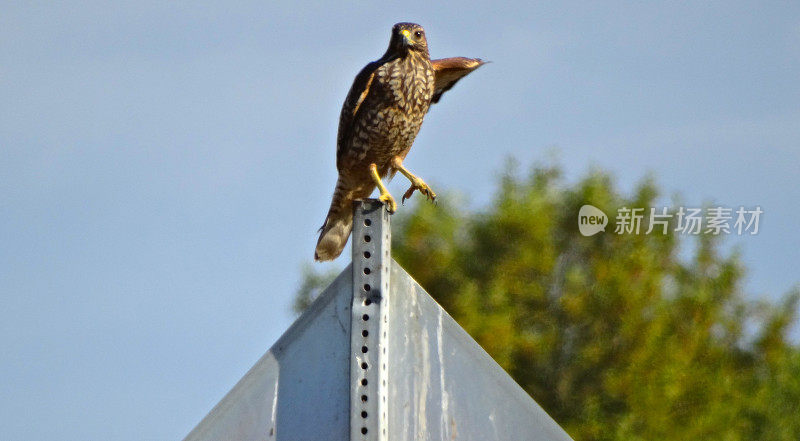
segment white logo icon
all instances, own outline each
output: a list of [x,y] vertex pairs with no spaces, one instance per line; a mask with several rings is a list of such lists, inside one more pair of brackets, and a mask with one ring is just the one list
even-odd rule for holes
[[605,228],[608,223],[608,218],[604,212],[597,208],[591,205],[584,205],[579,209],[578,224],[580,233],[584,236],[591,236],[601,231],[605,231]]

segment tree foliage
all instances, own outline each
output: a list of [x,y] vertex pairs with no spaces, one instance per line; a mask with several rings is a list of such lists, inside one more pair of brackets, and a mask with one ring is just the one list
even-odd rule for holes
[[440,205],[418,204],[395,223],[392,255],[575,440],[800,440],[800,351],[786,336],[796,317],[798,292],[788,293],[778,305],[754,301],[742,291],[744,269],[737,251],[722,253],[719,236],[701,235],[694,243],[675,233],[673,224],[667,234],[614,234],[613,228],[591,237],[583,237],[577,229],[577,214],[581,205],[592,204],[612,216],[619,207],[657,207],[658,190],[652,180],[644,180],[629,197],[619,194],[610,176],[596,170],[572,186],[565,182],[558,166],[535,167],[526,177],[507,170],[492,201],[484,210],[468,211],[447,203],[447,196]]

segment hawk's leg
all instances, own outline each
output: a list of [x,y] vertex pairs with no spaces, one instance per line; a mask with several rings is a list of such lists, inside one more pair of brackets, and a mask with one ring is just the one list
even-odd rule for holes
[[418,190],[423,194],[432,201],[435,201],[436,195],[434,191],[421,179],[411,173],[403,166],[401,156],[396,156],[392,158],[392,167],[408,178],[411,182],[410,188],[406,191],[401,200],[402,203],[413,194],[414,190]]
[[376,164],[373,163],[369,165],[370,170],[372,179],[379,189],[380,193],[379,200],[387,204],[389,213],[394,213],[397,208],[396,202],[384,185],[378,173]]

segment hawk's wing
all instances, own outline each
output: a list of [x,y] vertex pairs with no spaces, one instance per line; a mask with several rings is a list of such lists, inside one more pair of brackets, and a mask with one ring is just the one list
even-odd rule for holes
[[357,113],[368,94],[374,77],[375,70],[381,66],[382,62],[376,61],[368,64],[358,73],[350,90],[346,98],[341,111],[337,139],[337,168],[344,151],[350,143]]
[[431,60],[435,73],[435,88],[431,103],[437,103],[440,99],[443,93],[450,89],[462,78],[487,62],[480,59],[476,59],[461,57],[446,58]]

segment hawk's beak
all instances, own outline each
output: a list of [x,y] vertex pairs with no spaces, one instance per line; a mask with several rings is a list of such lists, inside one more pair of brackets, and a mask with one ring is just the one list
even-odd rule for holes
[[408,46],[412,45],[413,41],[412,40],[410,31],[406,29],[400,31],[404,38],[404,44]]

